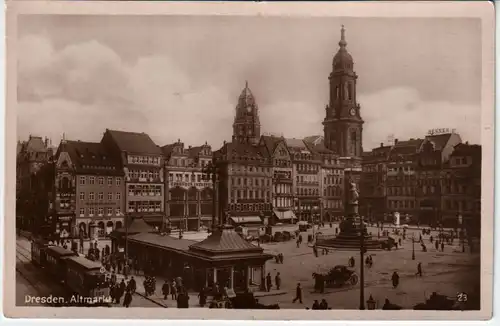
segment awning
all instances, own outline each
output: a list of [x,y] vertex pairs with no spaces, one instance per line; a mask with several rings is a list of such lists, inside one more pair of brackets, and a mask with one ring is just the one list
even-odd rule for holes
[[293,212],[293,211],[290,210],[286,211],[279,211],[275,210],[274,213],[279,220],[292,220],[297,219],[297,218]]
[[239,224],[253,223],[254,224],[259,223],[259,224],[263,222],[259,216],[251,216],[237,217],[231,216],[230,218],[234,223]]

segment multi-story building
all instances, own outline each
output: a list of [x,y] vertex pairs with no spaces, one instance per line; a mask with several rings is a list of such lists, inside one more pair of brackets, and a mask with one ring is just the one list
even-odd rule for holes
[[164,202],[165,194],[163,154],[160,147],[155,144],[147,134],[112,130],[107,129],[101,141],[109,155],[118,161],[123,171],[125,182],[125,207],[126,221],[135,218],[142,218],[148,223],[161,229],[165,223]]
[[53,156],[53,151],[51,147],[51,143],[49,139],[30,135],[27,141],[17,143],[16,170],[16,205],[17,227],[21,228],[30,229],[37,213],[32,210],[32,205],[34,187],[33,182],[37,173],[44,165],[50,161]]
[[442,199],[441,203],[442,215],[442,224],[445,226],[463,227],[459,223],[459,216],[462,217],[463,226],[470,232],[478,233],[480,229],[481,213],[481,164],[482,154],[480,145],[471,145],[467,143],[463,143],[455,146],[444,169],[441,171]]
[[388,157],[387,166],[387,190],[386,205],[389,214],[385,219],[389,221],[393,221],[394,214],[398,213],[400,217],[400,222],[403,223],[409,222],[418,215],[418,204],[416,200],[417,172],[418,153],[423,142],[423,139],[413,139],[402,141],[395,139],[394,143]]
[[199,230],[201,226],[210,227],[212,218],[213,206],[213,198],[214,194],[212,180],[204,177],[203,169],[212,162],[212,151],[210,146],[206,143],[201,146],[185,148],[184,144],[179,140],[175,143],[163,146],[162,151],[164,155],[165,165],[165,202],[166,208],[165,212],[171,227],[186,230]]
[[361,215],[372,221],[384,221],[384,216],[387,212],[386,200],[387,192],[387,165],[389,156],[392,146],[387,146],[382,143],[376,148],[369,152],[364,152],[362,164],[362,175],[360,185],[360,204],[359,211]]
[[267,155],[272,159],[272,197],[273,217],[271,221],[272,224],[281,223],[293,223],[297,219],[293,211],[294,198],[293,191],[293,183],[292,172],[293,174],[292,161],[284,137],[266,136],[262,136],[260,142],[267,150]]
[[124,204],[125,200],[124,191],[124,173],[117,158],[109,154],[101,143],[63,140],[59,147],[56,158],[56,208],[58,218],[62,228],[76,237],[91,238],[104,237],[116,228],[122,227],[124,220]]
[[319,154],[310,150],[302,139],[293,139],[286,139],[286,143],[290,153],[293,169],[293,173],[294,209],[295,213],[299,220],[311,221],[319,219],[321,212],[320,187],[320,174],[322,161]]
[[441,212],[442,190],[441,171],[448,160],[455,146],[461,142],[460,136],[453,132],[447,132],[442,134],[437,134],[427,135],[422,143],[418,153],[417,160],[418,160],[416,178],[417,178],[416,199],[418,206],[418,215],[415,219],[420,223],[435,225],[441,223],[442,210]]
[[344,166],[341,162],[338,155],[324,146],[324,140],[323,136],[311,136],[304,139],[305,143],[311,151],[319,155],[321,162],[321,167],[319,177],[320,198],[321,218],[321,222],[330,222],[334,220],[337,220],[344,215],[344,202],[345,198],[344,187],[345,189],[344,180]]
[[[259,144],[260,134],[260,123],[257,103],[247,83],[239,96],[233,128],[232,142],[224,142],[223,147],[214,153],[214,163],[219,175],[218,189],[217,193],[218,199],[218,215],[221,219],[221,223],[247,224],[256,223],[261,223],[262,217],[270,217],[272,213],[272,163],[265,146]],[[231,221],[227,220],[229,216]]]

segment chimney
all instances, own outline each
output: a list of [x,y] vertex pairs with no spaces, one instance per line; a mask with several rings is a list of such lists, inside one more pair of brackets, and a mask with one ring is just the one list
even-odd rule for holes
[[396,139],[398,138],[394,139],[394,144],[396,145],[398,143],[398,139]]
[[49,142],[47,137],[45,137],[44,144],[45,142],[45,147],[48,148]]
[[380,147],[383,147],[384,143],[382,141],[380,144]]

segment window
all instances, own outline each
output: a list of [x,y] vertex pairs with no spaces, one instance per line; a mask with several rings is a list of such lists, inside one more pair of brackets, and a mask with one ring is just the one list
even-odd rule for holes
[[101,216],[104,214],[104,208],[100,207],[98,209],[98,215]]
[[85,193],[84,192],[80,192],[79,198],[81,199],[79,200],[84,200],[85,198]]
[[108,185],[108,186],[112,186],[113,182],[113,178],[112,177],[108,177],[107,181]]
[[89,200],[95,200],[95,193],[94,192],[90,192],[89,195]]
[[119,207],[115,209],[115,215],[117,216],[121,215],[121,210]]
[[104,177],[99,177],[98,179],[98,183],[99,185],[103,185],[104,183]]
[[112,211],[113,211],[111,207],[108,207],[107,210],[107,214],[108,216],[112,215]]
[[80,176],[79,179],[79,184],[81,185],[85,185],[86,177],[84,176]]
[[112,200],[113,199],[113,195],[110,191],[110,193],[108,193],[107,198],[108,200]]
[[80,208],[80,215],[85,215],[85,208]]
[[104,196],[103,197],[103,192],[99,192],[98,195],[98,200],[103,200]]
[[89,183],[90,185],[94,185],[95,183],[95,177],[94,176],[90,176],[89,179]]
[[172,182],[173,182],[173,173],[169,173],[169,181]]
[[94,207],[90,207],[89,210],[89,215],[92,216],[95,214],[95,208]]
[[116,197],[116,200],[121,200],[121,193],[117,192],[116,195],[115,199]]

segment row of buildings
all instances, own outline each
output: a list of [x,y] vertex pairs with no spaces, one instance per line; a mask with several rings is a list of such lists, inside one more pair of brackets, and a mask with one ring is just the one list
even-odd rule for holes
[[325,110],[322,135],[297,139],[261,134],[258,102],[246,83],[237,101],[231,141],[227,141],[216,151],[207,142],[200,146],[186,146],[181,140],[164,146],[157,145],[147,134],[112,130],[106,130],[100,142],[93,143],[63,139],[55,151],[34,136],[18,150],[18,188],[17,211],[21,224],[34,226],[49,225],[59,234],[89,234],[89,225],[96,225],[102,235],[123,225],[126,218],[143,217],[147,222],[160,228],[167,226],[188,230],[195,230],[213,223],[289,223],[298,220],[331,220],[343,215],[347,190],[353,182],[361,191],[361,213],[371,219],[388,219],[391,213],[399,212],[415,218],[422,223],[434,223],[448,216],[464,215],[474,217],[478,210],[480,191],[480,147],[461,143],[460,137],[453,133],[397,142],[365,153],[362,148],[363,121],[356,91],[357,78],[352,57],[346,49],[345,31],[342,26],[339,48],[332,61],[332,69],[328,76],[330,94]]
[[363,172],[360,186],[361,194],[360,208],[361,214],[377,220],[391,219],[388,213],[397,212],[409,222],[427,224],[439,224],[452,227],[460,227],[460,218],[471,227],[478,228],[481,214],[481,146],[462,142],[460,135],[453,130],[445,129],[441,130],[431,130],[428,135],[422,138],[400,141],[396,138],[394,143],[388,146],[383,144],[369,152],[365,152],[363,156]]

